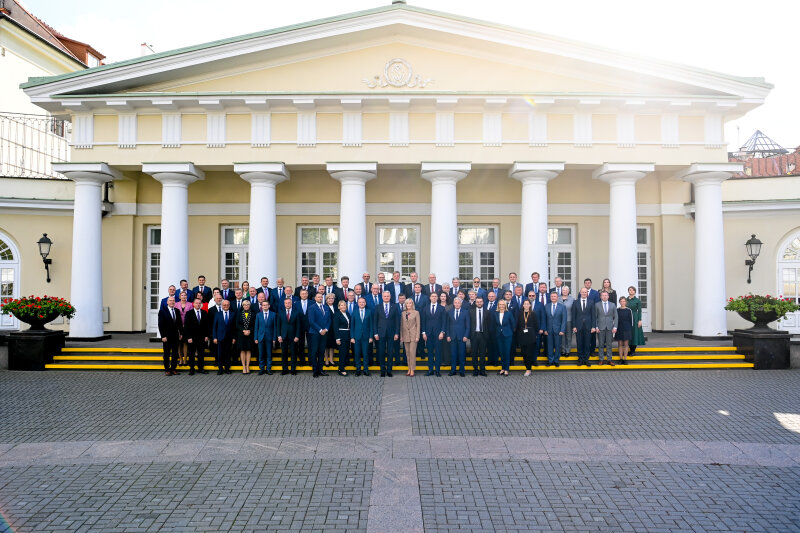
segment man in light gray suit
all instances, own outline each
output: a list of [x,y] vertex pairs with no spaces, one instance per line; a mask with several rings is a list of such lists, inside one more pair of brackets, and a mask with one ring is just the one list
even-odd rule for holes
[[517,274],[514,272],[509,272],[509,282],[502,285],[502,289],[510,291],[513,295],[517,286],[522,287],[522,284],[517,281]]
[[[618,320],[618,315],[616,305],[609,301],[609,293],[604,290],[600,292],[601,301],[595,304],[595,323],[596,327],[593,331],[597,334],[597,343],[600,365],[607,364],[611,366],[615,366],[612,356],[612,347],[613,337],[617,330]],[[608,360],[604,362],[604,351]]]

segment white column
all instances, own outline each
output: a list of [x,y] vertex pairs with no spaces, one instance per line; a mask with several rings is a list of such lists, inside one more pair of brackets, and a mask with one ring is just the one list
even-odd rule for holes
[[[54,170],[62,173],[75,183],[70,300],[77,312],[69,324],[69,336],[75,338],[89,338],[100,337],[104,334],[103,315],[102,236],[102,185],[109,181],[120,178],[121,174],[104,163],[60,163],[52,165]],[[87,291],[87,282],[93,288]]]
[[162,184],[161,224],[160,267],[161,294],[166,295],[166,288],[173,284],[177,286],[181,279],[189,279],[188,244],[188,186],[198,180],[204,178],[204,174],[191,163],[144,163],[141,172],[150,175]]
[[[695,204],[695,253],[694,278],[695,285],[701,279],[703,284],[702,298],[695,297],[693,308],[693,335],[701,337],[718,337],[727,335],[727,322],[724,308],[726,297],[726,288],[724,250],[724,239],[721,184],[733,174],[742,170],[742,165],[734,163],[696,163],[677,176],[693,185]],[[691,294],[697,295],[697,290],[692,289]]]
[[518,275],[524,284],[534,271],[540,273],[540,281],[548,283],[548,212],[547,185],[549,181],[559,175],[564,169],[565,164],[561,162],[515,162],[509,171],[509,177],[518,180],[522,183],[520,230],[520,269]]
[[636,182],[654,170],[654,164],[646,163],[607,163],[593,172],[593,178],[606,182],[610,187],[609,214],[609,259],[608,276],[618,296],[628,296],[627,287],[631,286],[638,287],[637,238]]
[[277,254],[276,190],[277,185],[289,179],[290,175],[284,163],[236,163],[233,170],[250,184],[249,246],[248,251],[248,276],[253,282],[266,275],[272,282],[278,277]]
[[431,225],[430,272],[435,273],[440,283],[449,283],[452,278],[458,275],[457,197],[456,192],[457,182],[466,177],[471,169],[471,164],[466,162],[423,162],[421,168],[421,177],[431,183]]
[[352,280],[360,279],[361,275],[367,270],[367,247],[365,183],[377,176],[377,162],[365,162],[363,163],[327,163],[327,170],[333,179],[341,182],[340,220],[339,233],[338,276],[348,276]]

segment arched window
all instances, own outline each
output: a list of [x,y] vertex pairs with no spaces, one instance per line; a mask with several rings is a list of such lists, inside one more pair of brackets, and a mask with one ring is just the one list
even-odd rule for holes
[[[20,274],[19,255],[16,247],[8,236],[0,232],[0,301],[9,298],[15,298],[19,297],[19,278]],[[20,326],[18,322],[12,315],[0,315],[0,329],[16,329]]]
[[[797,233],[785,240],[778,249],[777,264],[778,268],[777,277],[777,292],[785,298],[792,298],[796,303],[800,303],[800,233]],[[779,329],[795,334],[800,333],[800,311],[788,315],[779,324]]]

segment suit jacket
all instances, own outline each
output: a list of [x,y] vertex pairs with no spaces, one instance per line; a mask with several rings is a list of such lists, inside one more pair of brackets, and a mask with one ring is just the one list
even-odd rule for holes
[[323,304],[322,309],[315,303],[308,308],[307,319],[308,317],[308,334],[319,335],[321,330],[330,330],[332,326],[332,314],[327,306]]
[[[594,289],[592,289],[588,291],[588,295],[587,296],[588,300],[592,301],[596,303],[601,301],[600,295],[598,291]],[[609,302],[611,301],[609,297]]]
[[270,310],[267,314],[266,323],[264,317],[264,312],[262,311],[257,312],[255,319],[255,324],[253,340],[256,340],[260,342],[272,342],[277,339],[276,329],[277,323],[277,317],[278,313]]
[[273,309],[279,308],[283,308],[282,304],[284,299],[286,295],[286,291],[282,288],[275,287],[270,289],[270,293],[268,296],[270,303],[270,308]]
[[405,283],[399,282],[396,287],[395,282],[388,282],[385,286],[385,290],[388,290],[391,294],[391,301],[397,303],[399,298],[399,294],[405,294]]
[[487,299],[487,291],[481,287],[476,288],[475,289],[473,285],[469,290],[473,290],[476,292],[476,296],[477,298],[481,298],[484,300],[484,304],[486,303]]
[[431,313],[431,306],[430,302],[421,309],[421,320],[422,332],[426,334],[429,338],[438,338],[438,335],[446,331],[446,309],[441,305],[436,303],[436,309],[435,313]]
[[346,291],[343,287],[336,287],[334,291],[334,292],[336,296],[336,303],[338,306],[338,302],[343,300],[347,302],[347,291],[351,290],[349,287]]
[[546,307],[541,304],[539,300],[536,300],[535,304],[533,309],[536,315],[540,325],[540,329],[545,329],[547,321],[546,312]]
[[512,337],[516,326],[516,320],[513,312],[504,312],[502,324],[500,321],[500,312],[494,314],[495,328],[494,330],[497,336],[508,337]]
[[587,298],[585,310],[582,309],[580,298],[573,303],[571,312],[572,316],[571,320],[573,328],[589,331],[595,327],[595,311],[592,302]]
[[235,289],[231,288],[229,288],[228,290],[227,288],[228,294],[226,297],[224,289],[220,289],[220,293],[222,294],[222,298],[229,300],[233,305],[236,301],[235,293]]
[[527,296],[529,292],[533,292],[538,294],[538,283],[535,284],[532,282],[525,284],[524,294],[527,298]]
[[337,340],[345,340],[345,338],[349,338],[351,326],[352,318],[350,314],[346,312],[343,314],[338,308],[333,317],[333,331]]
[[221,342],[233,339],[235,335],[236,328],[236,324],[238,313],[229,309],[227,324],[224,319],[224,312],[221,310],[216,314],[212,328],[212,338]]
[[361,286],[362,290],[362,295],[369,295],[371,291],[371,287],[375,283],[371,282],[365,284],[364,282],[361,282],[356,285]]
[[[167,301],[169,297],[170,296],[162,298],[160,305],[160,309],[164,309],[168,308]],[[176,292],[175,299],[176,303],[179,301]]]
[[304,316],[301,307],[293,305],[291,309],[290,315],[287,319],[285,306],[279,313],[276,310],[277,320],[275,336],[291,341],[296,337],[301,337],[303,330],[303,324]]
[[199,285],[191,289],[195,295],[199,293],[202,295],[203,301],[204,303],[208,303],[212,300],[213,292],[211,288],[207,286],[203,286],[202,289]]
[[460,340],[464,338],[469,338],[471,334],[471,326],[469,310],[462,307],[459,311],[458,319],[455,317],[456,309],[454,308],[448,311],[447,315],[448,321],[447,336],[454,340]]
[[544,329],[543,324],[540,324],[535,310],[529,314],[526,322],[523,310],[520,309],[519,313],[516,316],[516,325],[515,329],[519,343],[525,346],[536,343],[536,338],[540,329]]
[[178,342],[183,332],[183,325],[181,319],[180,312],[176,309],[173,308],[174,314],[174,319],[173,319],[168,307],[160,308],[158,315],[158,328],[161,338],[167,338],[167,342]]
[[[561,293],[558,291],[556,290],[559,289],[555,286],[554,286],[549,289],[549,292],[555,292],[558,294],[559,298],[561,297]],[[563,288],[565,286],[562,284],[561,288]]]
[[295,293],[298,299],[300,295],[300,291],[304,289],[307,290],[308,294],[308,298],[310,301],[314,301],[314,296],[315,298],[316,291],[313,285],[309,284],[305,289],[302,285],[295,287]]
[[429,305],[430,303],[429,297],[426,296],[420,292],[419,297],[414,292],[406,298],[414,301],[415,309],[419,311],[420,307],[424,307],[425,305]]
[[[185,292],[187,293],[187,302],[192,303],[194,299],[194,291],[191,289],[187,289]],[[175,293],[175,298],[176,302],[180,301],[180,294],[182,291],[181,289],[177,289]]]
[[557,334],[560,332],[566,332],[567,318],[567,313],[566,306],[557,301],[554,314],[552,304],[549,304],[545,309],[545,313],[547,318],[546,323],[546,329],[551,334]]
[[504,284],[503,283],[502,288],[505,290],[510,290],[514,295],[514,290],[516,286],[518,286],[523,287],[523,283],[517,282],[513,285],[509,282]]
[[404,294],[405,294],[407,298],[409,298],[413,297],[414,293],[414,285],[416,285],[412,282],[410,282],[404,285]]
[[[493,331],[494,314],[491,310],[490,312],[485,306],[481,308],[482,310],[482,316],[481,331],[490,335]],[[471,332],[471,336],[476,333],[477,321],[477,307],[474,306],[469,309],[470,316]]]
[[603,302],[597,302],[595,305],[595,314],[594,319],[595,323],[595,327],[601,330],[609,330],[617,328],[618,322],[618,316],[615,304],[609,301],[607,303],[608,312],[603,312]]
[[369,294],[369,295],[365,297],[366,301],[367,308],[369,309],[373,309],[377,306],[383,304],[381,294],[377,295],[377,305],[375,302],[375,296],[371,294]]
[[504,291],[501,286],[495,289],[495,288],[491,287],[491,288],[487,290],[487,295],[489,291],[494,292],[496,296],[496,300],[498,300],[502,299],[502,294],[503,296]]
[[195,341],[203,342],[206,337],[210,337],[211,329],[211,325],[209,313],[206,311],[200,310],[201,317],[199,322],[197,318],[196,310],[192,309],[186,313],[184,324],[184,333],[185,337],[193,339]]
[[316,305],[315,301],[310,299],[306,300],[306,309],[304,313],[302,305],[303,301],[301,298],[296,304],[293,304],[293,307],[297,307],[300,318],[301,335],[307,332],[309,324],[308,319],[308,313],[312,306]]
[[441,285],[437,283],[438,284],[434,284],[434,289],[435,290],[431,291],[431,285],[429,284],[423,284],[422,287],[422,293],[428,296],[433,292],[437,293],[437,294],[442,290],[442,286]]
[[256,290],[256,294],[265,293],[266,296],[269,301],[273,289],[269,287],[266,288],[266,292],[262,286],[259,286]]
[[511,301],[509,308],[515,315],[521,310],[522,304],[527,298],[522,295],[518,300],[517,296],[512,296]]
[[395,335],[399,335],[400,331],[400,313],[396,304],[390,302],[388,317],[385,312],[384,304],[382,301],[381,305],[373,309],[373,313],[374,335],[378,335],[381,339],[386,338],[391,339]]
[[351,338],[357,341],[367,341],[374,336],[374,332],[372,312],[369,308],[365,308],[364,313],[364,318],[362,321],[360,313],[360,308],[355,310],[351,317]]
[[418,342],[421,334],[421,320],[420,313],[415,310],[410,311],[406,310],[401,313],[401,319],[400,338],[401,342]]

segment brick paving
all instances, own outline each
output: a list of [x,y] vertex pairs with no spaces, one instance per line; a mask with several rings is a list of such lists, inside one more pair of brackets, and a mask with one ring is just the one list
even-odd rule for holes
[[800,371],[718,371],[710,370],[633,373],[566,373],[511,377],[321,378],[306,376],[166,376],[148,373],[62,372],[0,372],[0,532],[53,531],[404,531],[800,531]]

